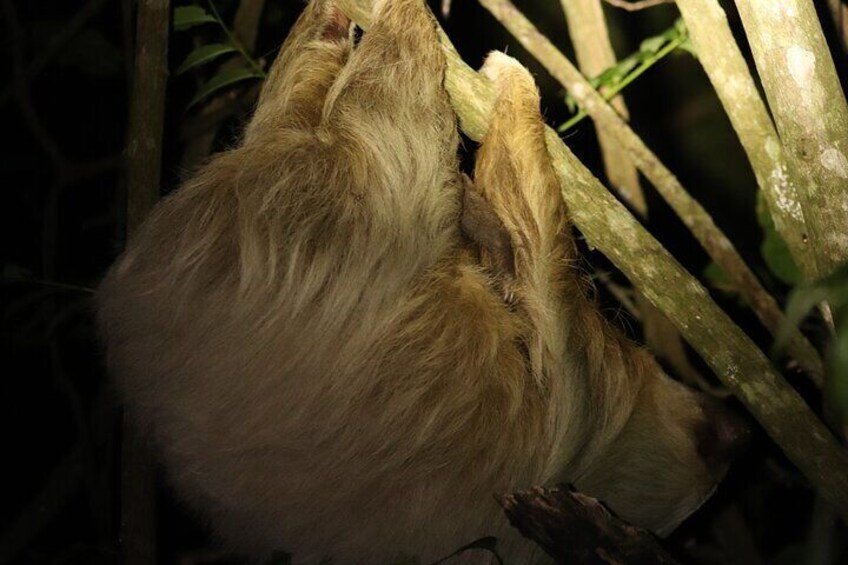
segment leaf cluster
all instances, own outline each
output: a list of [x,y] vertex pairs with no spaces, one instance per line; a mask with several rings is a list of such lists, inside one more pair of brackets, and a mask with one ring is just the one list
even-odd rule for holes
[[189,103],[188,108],[192,108],[215,93],[239,83],[265,78],[266,74],[259,63],[252,57],[223,21],[213,2],[208,0],[209,11],[196,4],[179,6],[174,9],[173,25],[176,32],[184,32],[208,24],[217,24],[225,36],[221,41],[212,43],[202,43],[190,52],[173,73],[180,76],[190,70],[206,66],[229,54],[238,54],[240,58],[235,59],[235,64],[221,65],[213,75],[202,83]]

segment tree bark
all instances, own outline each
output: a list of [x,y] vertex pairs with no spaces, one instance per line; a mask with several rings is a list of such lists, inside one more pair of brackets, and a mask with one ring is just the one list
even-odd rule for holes
[[[495,16],[516,38],[578,101],[586,112],[603,128],[613,133],[628,150],[638,166],[676,213],[716,264],[727,274],[735,288],[746,301],[766,328],[775,336],[779,331],[785,318],[778,303],[765,289],[741,257],[725,234],[721,232],[705,209],[691,197],[679,181],[626,123],[592,87],[568,59],[507,0],[480,0],[481,4]],[[823,376],[823,364],[816,350],[800,332],[795,331],[786,348],[790,354],[820,386]]]
[[762,83],[783,145],[801,179],[799,197],[808,229],[803,235],[810,239],[819,270],[818,276],[826,276],[848,260],[848,106],[812,0],[735,0],[737,5]]
[[[128,139],[126,156],[127,210],[126,228],[129,238],[136,231],[160,197],[161,171],[166,89],[168,76],[167,55],[170,14],[170,0],[140,0],[138,4],[134,72],[130,107]],[[134,426],[125,413],[123,423],[121,463],[121,544],[122,562],[126,565],[148,565],[156,562],[156,493],[155,468],[147,440]]]
[[[575,49],[576,56],[580,70],[588,78],[596,77],[606,69],[615,65],[617,61],[610,39],[602,7],[601,0],[560,0],[565,13],[570,36]],[[599,126],[597,132],[607,177],[610,183],[641,217],[647,217],[647,207],[642,189],[640,185],[638,170],[626,150],[611,133]],[[630,118],[623,96],[619,95],[609,103],[625,121]]]
[[648,531],[633,526],[615,517],[596,499],[567,488],[546,489],[537,487],[531,490],[498,496],[497,500],[503,508],[511,524],[525,536],[540,545],[557,563],[570,564],[614,565],[618,564],[641,565],[674,565],[678,563],[657,541]]
[[809,279],[817,278],[819,270],[807,236],[808,228],[800,201],[799,187],[800,179],[795,169],[790,165],[765,104],[761,98],[747,65],[737,45],[722,8],[717,0],[677,0],[678,6],[683,16],[698,56],[723,105],[753,168],[758,184],[763,193],[776,229],[786,243],[795,262],[804,276]]

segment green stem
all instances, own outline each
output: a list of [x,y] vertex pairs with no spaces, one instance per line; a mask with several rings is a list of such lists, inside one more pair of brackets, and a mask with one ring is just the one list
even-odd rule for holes
[[38,279],[31,279],[21,278],[7,279],[5,278],[0,280],[0,284],[8,285],[15,284],[29,284],[82,293],[91,294],[95,294],[95,289],[83,286]]
[[[680,34],[659,50],[652,56],[646,59],[620,82],[611,88],[603,92],[599,91],[607,102],[611,100],[651,67],[667,55],[679,47],[687,38],[687,34]],[[587,114],[582,108],[578,113],[556,129],[559,133],[563,133],[587,117]]]
[[217,22],[227,36],[231,43],[248,63],[254,71],[264,79],[267,76],[266,73],[258,63],[247,51],[242,44],[229,29],[224,22],[212,0],[206,0]]

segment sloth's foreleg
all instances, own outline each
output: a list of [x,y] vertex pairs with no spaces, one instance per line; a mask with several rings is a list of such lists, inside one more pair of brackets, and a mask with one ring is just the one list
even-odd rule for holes
[[520,63],[500,52],[493,52],[487,59],[481,72],[492,80],[498,93],[492,121],[477,154],[474,185],[476,189],[490,204],[512,236],[515,253],[515,274],[521,287],[531,292],[542,292],[562,273],[564,260],[573,258],[574,254],[558,184],[545,146],[543,121],[539,111],[539,95],[532,77]]
[[545,145],[543,121],[539,109],[540,98],[532,76],[521,64],[501,53],[494,52],[487,59],[481,71],[494,83],[497,96],[491,124],[477,153],[473,188],[489,204],[509,235],[512,247],[512,269],[504,275],[502,244],[496,249],[484,249],[482,256],[483,265],[500,274],[504,299],[513,304],[533,329],[527,346],[534,374],[541,375],[561,353],[566,341],[565,337],[567,312],[572,305],[583,305],[583,300],[576,272],[571,264],[576,255],[558,185]]
[[[377,5],[372,25],[356,48],[328,94],[317,135],[334,149],[333,154],[344,173],[351,213],[360,215],[380,242],[390,241],[423,249],[438,249],[448,230],[457,233],[461,190],[456,158],[458,139],[454,115],[444,88],[445,59],[437,37],[435,22],[422,0],[392,0]],[[406,253],[405,249],[395,247],[395,252]]]

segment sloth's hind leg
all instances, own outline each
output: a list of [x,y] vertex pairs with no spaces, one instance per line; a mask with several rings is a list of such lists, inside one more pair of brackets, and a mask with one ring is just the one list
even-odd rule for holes
[[277,127],[310,129],[318,124],[327,92],[347,60],[352,47],[349,19],[334,5],[333,0],[312,0],[301,15],[286,40],[264,83],[254,116],[244,136],[247,142],[260,131]]

